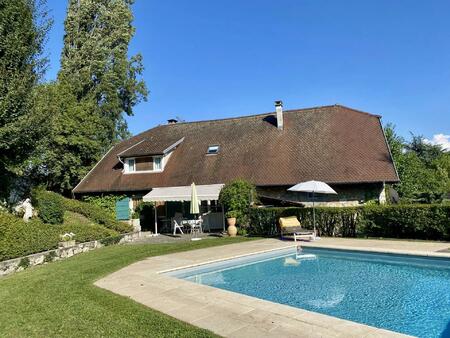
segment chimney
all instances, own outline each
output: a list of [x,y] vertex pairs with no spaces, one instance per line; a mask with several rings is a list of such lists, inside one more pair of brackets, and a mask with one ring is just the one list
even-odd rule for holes
[[276,114],[277,124],[277,128],[281,130],[283,129],[283,104],[281,100],[277,100],[279,101],[275,101]]
[[168,124],[175,124],[179,121],[177,119],[171,118],[173,119],[169,119],[167,120]]

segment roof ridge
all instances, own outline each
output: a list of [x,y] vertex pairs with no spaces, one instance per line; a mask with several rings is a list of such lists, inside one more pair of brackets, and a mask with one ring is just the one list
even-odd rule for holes
[[[216,119],[212,119],[192,121],[178,122],[178,123],[162,125],[164,124],[161,124],[153,128],[159,127],[174,126],[186,124],[202,123],[209,122],[225,121],[230,120],[250,118],[255,117],[268,115],[273,114],[277,114],[275,113],[277,112],[273,111],[272,112],[268,112],[256,114],[240,116],[232,117],[228,117]],[[335,106],[336,105],[322,105],[324,106],[319,106],[306,108],[302,108],[285,110],[282,112],[287,113],[291,113],[310,110],[314,110],[326,108],[331,108]]]
[[[276,114],[273,110],[272,112],[268,112],[256,114],[241,116],[229,117],[216,119],[212,119],[192,121],[179,122],[172,124],[160,124],[153,127],[145,130],[135,135],[127,140],[130,140],[141,135],[146,133],[151,130],[158,128],[163,128],[175,126],[179,125],[183,125],[201,123],[206,123],[222,121],[241,120],[239,119],[251,118]],[[359,113],[380,118],[381,118],[381,115],[374,114],[370,113],[343,105],[339,104],[334,104],[332,105],[325,105],[312,107],[293,109],[284,110],[283,113],[294,113],[298,112],[328,108],[338,107],[349,110]]]
[[364,111],[357,109],[352,108],[344,105],[338,104],[336,104],[333,106],[343,108],[349,110],[363,114],[375,117],[381,118],[382,116],[378,114],[374,114]]

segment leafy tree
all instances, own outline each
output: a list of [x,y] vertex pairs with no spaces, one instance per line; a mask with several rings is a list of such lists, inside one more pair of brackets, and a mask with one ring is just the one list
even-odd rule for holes
[[46,133],[36,145],[33,155],[23,165],[22,169],[34,183],[43,183],[50,189],[68,195],[73,188],[111,146],[120,139],[129,134],[123,115],[133,115],[133,107],[142,99],[146,98],[147,92],[144,82],[138,79],[143,69],[140,55],[128,58],[128,45],[133,35],[131,5],[133,1],[123,0],[70,0],[65,23],[64,47],[61,58],[61,67],[57,81],[39,86],[35,110],[35,115],[46,119]]
[[54,82],[40,86],[37,90],[37,96],[35,108],[35,115],[46,119],[45,128],[45,135],[35,145],[34,153],[24,164],[23,170],[34,184],[38,183],[45,184],[48,189],[68,194],[71,190],[88,171],[95,162],[99,155],[99,151],[103,146],[101,139],[107,132],[102,120],[97,114],[90,114],[91,110],[87,104],[79,105],[70,87],[61,83]]
[[61,58],[61,69],[58,76],[60,82],[69,84],[78,103],[82,105],[86,104],[91,109],[90,114],[96,114],[102,118],[107,134],[100,137],[104,147],[102,152],[118,139],[129,136],[124,114],[131,116],[135,105],[147,97],[147,91],[144,81],[137,79],[143,72],[142,59],[140,54],[128,58],[127,54],[130,41],[134,34],[132,23],[133,18],[131,10],[132,0],[70,0],[65,23],[64,47]]
[[388,124],[385,128],[386,137],[390,146],[392,154],[401,182],[395,186],[401,198],[406,201],[431,203],[441,200],[444,194],[450,191],[449,160],[448,161],[449,154],[445,152],[438,146],[427,144],[422,137],[413,135],[412,139],[409,143],[395,133],[395,128],[392,124]]
[[418,155],[418,157],[428,165],[431,165],[432,163],[443,155],[443,151],[441,146],[432,144],[426,143],[424,137],[412,134],[412,140],[408,143],[407,148]]
[[0,133],[0,170],[2,174],[0,180],[1,194],[6,195],[6,189],[12,178],[18,174],[17,164],[26,156],[31,148],[32,142],[36,136],[37,125],[32,126],[34,121],[31,112],[33,102],[33,90],[43,74],[48,60],[42,55],[46,35],[52,23],[48,16],[44,0],[39,1],[31,0],[0,0]]

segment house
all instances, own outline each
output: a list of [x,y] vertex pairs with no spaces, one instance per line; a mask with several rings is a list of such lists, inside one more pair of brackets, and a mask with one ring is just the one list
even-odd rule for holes
[[382,127],[380,116],[338,105],[283,111],[282,101],[276,101],[275,112],[234,118],[193,122],[179,122],[169,119],[168,124],[157,126],[120,143],[109,150],[104,156],[73,190],[76,196],[87,194],[126,194],[136,203],[140,200],[159,201],[166,205],[165,209],[166,217],[172,213],[170,203],[189,199],[189,186],[193,181],[197,186],[206,208],[218,208],[216,200],[222,185],[236,178],[243,178],[254,183],[263,202],[269,204],[276,204],[288,202],[308,205],[311,201],[311,196],[286,191],[288,187],[303,181],[318,180],[328,183],[338,192],[337,196],[319,196],[315,203],[332,206],[346,206],[362,204],[368,201],[376,200],[381,202],[385,200],[384,188],[386,183],[395,183],[399,180]]

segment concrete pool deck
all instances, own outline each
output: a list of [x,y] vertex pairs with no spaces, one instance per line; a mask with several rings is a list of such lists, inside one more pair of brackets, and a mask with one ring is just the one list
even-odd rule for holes
[[[94,284],[100,287],[130,298],[149,307],[178,319],[208,330],[225,337],[406,337],[401,334],[305,310],[203,285],[197,284],[165,275],[162,272],[269,251],[295,246],[294,241],[282,241],[275,239],[264,239],[252,241],[152,257],[135,263],[109,275]],[[450,247],[449,243],[367,240],[331,238],[324,238],[314,242],[300,242],[305,246],[411,254],[446,257],[450,257],[450,253],[437,252]]]

